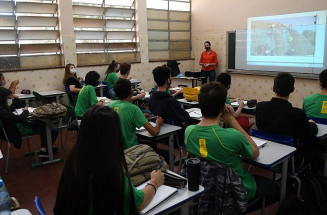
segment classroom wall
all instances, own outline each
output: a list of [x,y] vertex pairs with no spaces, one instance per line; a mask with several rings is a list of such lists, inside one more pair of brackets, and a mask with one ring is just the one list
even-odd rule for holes
[[[131,76],[135,79],[141,81],[140,87],[148,91],[155,85],[152,76],[152,70],[157,66],[165,64],[167,62],[149,62],[148,51],[147,19],[146,0],[135,0],[136,6],[137,38],[141,59],[141,63],[132,64],[131,71]],[[13,72],[3,72],[7,81],[7,88],[12,81],[18,79],[20,83],[17,88],[17,92],[19,92],[23,89],[38,90],[54,90],[52,89],[64,90],[64,87],[62,83],[64,72],[64,68],[59,68],[53,69],[32,70]],[[61,36],[62,45],[64,48],[64,64],[71,63],[76,64],[77,61],[76,56],[76,48],[73,28],[72,9],[72,0],[59,0],[58,12],[60,19],[66,20],[64,22],[60,22]],[[106,70],[108,65],[99,66],[79,67],[77,66],[77,75],[83,77],[89,71],[94,70],[99,72],[102,80],[104,79]],[[192,71],[194,67],[194,60],[182,60],[180,66],[179,64],[181,72]]]
[[[219,64],[218,71],[223,73],[226,69],[226,31],[243,30],[247,29],[247,18],[251,17],[284,14],[323,10],[327,10],[327,0],[290,0],[286,1],[282,0],[245,0],[192,0],[192,45],[193,51],[191,56],[195,58],[194,71],[200,71],[200,67],[198,63],[201,53],[204,49],[203,44],[207,39],[211,42],[213,50],[217,51]],[[232,97],[237,97],[247,99],[256,97],[259,101],[268,100],[274,95],[271,89],[273,84],[273,77],[258,76],[254,75],[232,74],[232,85],[229,94]],[[307,95],[320,91],[319,86],[316,80],[296,79],[295,92],[290,99],[294,106],[301,107],[303,98]]]

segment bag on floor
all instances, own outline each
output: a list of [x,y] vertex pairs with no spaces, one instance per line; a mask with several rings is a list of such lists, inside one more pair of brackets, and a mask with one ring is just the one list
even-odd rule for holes
[[40,118],[45,118],[50,119],[57,118],[65,116],[67,111],[66,107],[60,104],[53,102],[52,103],[43,105],[36,108],[34,110],[31,114],[33,117]]
[[157,169],[160,160],[163,160],[162,167],[159,169],[163,171],[169,167],[162,157],[155,153],[154,148],[153,150],[150,146],[143,144],[139,144],[128,149],[124,150],[125,157],[127,164],[128,171],[130,175],[131,181],[134,186],[137,186],[141,184],[150,179],[150,175],[152,171]]

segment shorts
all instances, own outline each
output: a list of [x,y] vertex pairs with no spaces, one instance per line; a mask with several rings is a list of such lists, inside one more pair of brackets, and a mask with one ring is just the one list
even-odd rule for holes
[[237,120],[241,127],[246,131],[248,131],[249,127],[249,118],[240,116]]

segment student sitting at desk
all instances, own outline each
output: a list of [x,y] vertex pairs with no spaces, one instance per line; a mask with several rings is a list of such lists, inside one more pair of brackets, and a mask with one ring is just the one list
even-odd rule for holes
[[[137,189],[131,184],[124,154],[124,150],[122,140],[122,134],[119,117],[113,110],[105,106],[96,106],[89,109],[84,115],[80,126],[80,130],[77,142],[67,158],[59,183],[56,201],[54,208],[54,215],[73,214],[86,214],[90,215],[97,214],[119,214],[124,215],[135,214],[146,207],[151,201],[155,194],[157,189],[164,183],[164,175],[160,170],[151,172],[151,179],[147,186],[141,190]],[[104,135],[110,138],[104,138]]]
[[[15,93],[18,83],[19,85],[19,80],[16,80],[12,81],[12,82],[9,87],[9,91],[10,90],[12,91],[12,95],[11,93],[10,98],[17,98],[17,95],[15,94],[16,92]],[[0,86],[3,87],[7,84],[5,83],[7,83],[5,78],[3,74],[1,72],[0,75]]]
[[120,66],[114,59],[111,64],[109,66],[105,74],[106,76],[104,82],[107,83],[109,90],[109,94],[110,98],[114,98],[115,95],[114,92],[113,88],[115,84],[118,80],[119,78],[116,73],[118,73],[120,68]]
[[138,144],[136,136],[136,128],[144,127],[152,136],[156,136],[159,134],[161,125],[163,124],[163,120],[161,117],[157,117],[156,122],[156,126],[154,127],[150,124],[140,109],[140,108],[130,102],[132,97],[132,90],[130,81],[126,79],[121,79],[116,82],[114,87],[115,95],[120,99],[113,101],[108,106],[112,108],[117,112],[120,117],[122,131],[125,149],[126,149]]
[[308,116],[320,118],[327,119],[327,69],[323,71],[322,71],[319,76],[319,83],[321,90],[321,92],[316,94],[311,95],[304,98],[303,105],[303,109],[306,113]]
[[[132,77],[130,76],[131,64],[126,63],[122,63],[120,66],[120,74],[119,79],[124,79],[131,80]],[[137,95],[132,96],[131,101],[134,101],[135,100],[144,98],[146,94],[145,92],[138,92]]]
[[95,71],[91,71],[86,74],[85,79],[85,84],[79,93],[77,101],[75,108],[75,113],[77,117],[81,118],[86,111],[91,107],[96,104],[100,105],[104,104],[102,100],[98,101],[95,90],[94,86],[98,86],[100,75]]
[[[221,83],[216,82],[212,82],[202,86],[199,95],[199,105],[202,115],[202,119],[199,124],[188,126],[185,132],[185,144],[190,154],[212,161],[216,161],[230,166],[241,179],[247,191],[247,199],[250,200],[260,197],[265,197],[265,202],[267,206],[277,201],[279,197],[279,188],[277,183],[264,177],[251,175],[242,165],[241,156],[246,158],[255,159],[259,156],[259,149],[256,144],[246,132],[241,127],[232,114],[232,107],[226,105],[227,92],[225,88]],[[220,121],[228,124],[233,128],[221,128],[219,125]],[[259,202],[248,210],[255,210],[260,208],[262,202]]]
[[[168,93],[167,92],[171,84],[171,71],[169,67],[165,66],[157,66],[152,72],[154,80],[158,86],[156,91],[153,92],[150,98],[149,103],[149,110],[154,114],[162,117],[167,120],[173,120],[177,126],[185,126],[190,120],[189,113],[184,110],[175,98]],[[184,136],[184,129],[179,134],[180,143],[182,143]]]
[[[47,157],[48,155],[47,147],[48,147],[47,143],[46,126],[43,122],[38,121],[34,121],[30,123],[26,122],[29,112],[27,107],[25,107],[20,115],[16,115],[12,112],[17,109],[21,108],[21,104],[18,98],[14,98],[12,103],[10,107],[8,105],[8,98],[12,96],[12,91],[6,88],[0,87],[0,118],[4,126],[6,132],[10,141],[14,144],[15,148],[20,148],[22,143],[22,136],[40,135],[41,139],[41,148],[39,152],[39,157]],[[51,128],[52,145],[54,143],[58,135],[58,131]],[[53,147],[53,153],[56,153],[58,151],[56,147]],[[5,139],[1,130],[1,139]]]
[[305,112],[299,108],[293,107],[289,100],[289,96],[294,90],[295,78],[290,74],[281,72],[275,77],[274,82],[273,90],[276,96],[269,101],[261,102],[256,105],[256,124],[258,129],[277,134],[292,136],[294,139],[299,141],[299,145],[294,145],[297,147],[297,151],[295,155],[295,160],[296,168],[300,168],[303,164],[305,160],[313,165],[316,161],[316,157],[314,153],[314,143],[315,135],[317,132],[317,125],[311,120],[308,121]]
[[79,95],[78,94],[82,88],[80,81],[81,80],[77,78],[76,73],[76,69],[74,64],[67,64],[65,68],[65,72],[63,80],[63,83],[66,89],[67,87],[71,93],[71,94],[75,95]]
[[[244,104],[243,100],[239,99],[230,99],[227,97],[226,103],[230,105],[231,105],[231,102],[236,102],[236,100],[239,104],[238,108],[237,109],[234,114],[234,116],[237,120],[238,122],[245,131],[249,131],[254,128],[256,127],[255,124],[255,116],[249,114],[245,114],[241,113],[244,106]],[[223,84],[228,92],[229,88],[230,90],[231,82],[231,78],[230,74],[226,73],[222,73],[217,76],[217,81]]]

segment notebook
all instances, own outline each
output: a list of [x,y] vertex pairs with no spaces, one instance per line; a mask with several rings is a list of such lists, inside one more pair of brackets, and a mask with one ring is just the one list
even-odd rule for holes
[[[20,109],[16,109],[13,113],[16,115],[18,115],[22,114],[23,110],[21,107]],[[35,108],[31,107],[28,107],[29,114],[30,113],[32,113],[33,112]]]
[[202,115],[201,111],[196,110],[194,111],[193,111],[189,113],[190,117],[195,118],[201,118],[202,116]]
[[[142,126],[143,127],[137,128],[136,127],[136,131],[142,131],[146,129]],[[154,128],[156,125],[157,124],[153,122],[149,122]]]
[[[166,200],[173,195],[177,193],[177,189],[175,188],[164,185],[163,185],[158,188],[156,193],[151,202],[141,211],[140,210],[140,214],[145,214]],[[137,187],[137,189],[143,189],[146,185],[149,182],[145,182]]]
[[267,141],[265,140],[258,139],[254,137],[251,137],[258,147],[260,148],[264,147],[267,143]]

